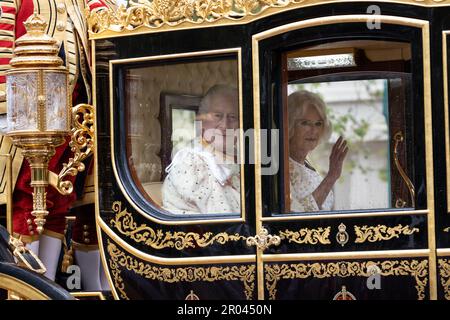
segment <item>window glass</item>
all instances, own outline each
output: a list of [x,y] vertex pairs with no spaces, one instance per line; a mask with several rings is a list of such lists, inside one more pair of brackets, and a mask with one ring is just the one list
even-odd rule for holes
[[268,106],[271,117],[272,129],[281,130],[280,171],[271,178],[263,178],[264,192],[270,196],[272,213],[304,213],[349,210],[385,209],[415,207],[414,167],[414,135],[412,131],[411,62],[410,47],[409,43],[361,40],[350,40],[297,49],[272,56],[273,74],[270,78],[273,98]]
[[240,108],[237,53],[224,55],[196,56],[185,58],[153,61],[125,68],[125,102],[127,113],[127,153],[129,166],[134,180],[146,199],[163,212],[180,216],[192,214],[240,214],[241,200],[241,191],[240,164],[237,160],[239,149]]
[[[305,142],[299,143],[292,142],[291,146],[301,148],[308,143],[315,144],[314,138],[319,138],[320,134],[315,132],[330,130],[329,134],[320,141],[314,149],[309,152],[305,162],[303,166],[297,160],[295,150],[290,150],[292,172],[290,176],[292,188],[291,193],[295,194],[297,190],[305,190],[298,193],[304,193],[306,197],[293,196],[293,201],[301,201],[296,207],[307,206],[307,198],[308,191],[314,192],[330,171],[330,155],[333,147],[340,137],[344,138],[346,145],[343,149],[346,154],[342,163],[342,172],[330,189],[329,193],[322,204],[322,209],[331,210],[342,210],[380,208],[387,208],[391,206],[389,149],[389,114],[387,80],[383,79],[370,80],[344,81],[299,84],[292,84],[288,86],[288,94],[303,93],[307,98],[307,92],[314,94],[324,102],[326,115],[330,125],[329,130],[320,116],[315,115],[311,111],[299,116],[299,120],[295,125],[294,130],[299,131],[293,139],[305,139]],[[310,210],[318,209],[311,198]],[[291,204],[291,210],[295,212],[295,206]],[[308,187],[308,179],[311,185]],[[335,157],[335,161],[340,161]]]

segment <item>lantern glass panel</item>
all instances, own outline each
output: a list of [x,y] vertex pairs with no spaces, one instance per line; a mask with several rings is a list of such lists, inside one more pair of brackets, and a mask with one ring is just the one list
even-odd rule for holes
[[9,131],[24,130],[37,130],[37,119],[38,111],[37,113],[38,101],[38,77],[37,73],[30,72],[28,73],[12,74],[7,77],[7,119],[9,127]]
[[46,124],[47,130],[69,131],[68,124],[68,107],[66,74],[62,73],[46,72],[44,76],[46,100]]

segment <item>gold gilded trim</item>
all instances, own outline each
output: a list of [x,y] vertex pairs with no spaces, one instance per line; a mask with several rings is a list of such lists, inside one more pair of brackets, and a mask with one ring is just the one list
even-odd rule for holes
[[[445,131],[446,165],[447,171],[446,169],[447,201],[448,205],[450,202],[450,154],[450,141],[449,106],[448,83],[448,66],[447,59],[448,61],[447,41],[447,37],[450,33],[450,31],[442,31],[442,42],[443,72],[443,81],[444,103],[444,115]],[[448,207],[447,210],[450,214],[450,210]]]
[[[148,254],[138,250],[116,235],[104,221],[98,218],[97,224],[112,240],[116,242],[118,246],[125,250],[132,255],[138,257],[138,258],[151,263],[163,265],[188,265],[209,264],[232,263],[255,263],[255,255],[234,255],[212,256],[207,256],[183,258],[165,258]],[[105,250],[103,246],[101,250]]]
[[343,213],[321,214],[306,215],[304,214],[286,214],[282,216],[272,217],[262,217],[261,220],[262,222],[281,221],[285,221],[296,220],[294,221],[303,220],[311,220],[334,219],[339,219],[348,218],[346,219],[354,218],[373,217],[377,217],[379,216],[384,217],[388,216],[419,215],[427,215],[429,211],[427,210],[413,210],[405,211],[382,211],[366,213]]
[[129,256],[118,248],[115,244],[111,243],[108,238],[107,250],[110,255],[109,263],[114,280],[115,286],[120,292],[120,297],[124,299],[129,299],[125,291],[125,286],[120,273],[121,268],[125,268],[147,279],[169,283],[206,281],[204,282],[225,281],[241,281],[244,286],[244,293],[247,300],[251,300],[253,296],[253,292],[255,288],[255,265],[229,266],[190,267],[183,267],[175,268],[154,266],[137,260],[135,257]]
[[362,226],[354,226],[355,233],[357,237],[355,240],[355,243],[363,243],[367,241],[372,242],[382,241],[386,241],[395,238],[399,238],[400,235],[411,235],[416,232],[420,232],[418,228],[412,228],[412,230],[410,226],[403,226],[400,224],[394,227],[388,227],[385,225],[370,226],[370,227],[366,225]]
[[442,287],[443,287],[444,292],[444,296],[446,300],[450,300],[450,260],[448,259],[439,259],[438,261],[440,278]]
[[269,299],[273,301],[276,297],[277,289],[276,289],[278,281],[290,279],[306,279],[311,277],[321,279],[325,278],[338,277],[342,278],[351,277],[368,277],[372,274],[370,271],[374,265],[378,267],[381,276],[411,276],[416,280],[417,299],[422,301],[425,297],[425,290],[428,280],[428,260],[397,260],[393,261],[386,261],[348,262],[344,261],[323,263],[312,263],[282,264],[265,265],[266,287],[269,293]]
[[93,292],[88,291],[86,292],[71,292],[71,295],[76,298],[91,297],[97,298],[100,300],[106,300],[105,297],[102,292],[98,291],[91,291]]
[[[211,27],[221,25],[229,25],[244,24],[275,14],[299,8],[318,5],[348,2],[371,2],[367,0],[350,0],[346,1],[338,0],[169,0],[165,1],[159,0],[130,0],[128,9],[121,5],[116,10],[111,9],[93,12],[86,11],[90,39],[96,39],[129,35],[194,28]],[[450,4],[448,0],[380,0],[379,2],[406,4],[425,7],[446,6]]]
[[331,227],[324,228],[320,227],[316,229],[303,228],[298,231],[293,231],[287,230],[279,232],[279,235],[282,240],[288,240],[289,243],[293,242],[299,244],[331,244],[329,237],[331,231]]
[[437,256],[441,257],[446,256],[450,256],[450,248],[439,248],[435,251],[437,251]]
[[[114,101],[113,94],[115,86],[112,72],[114,65],[119,64],[138,62],[152,61],[164,59],[173,59],[191,57],[196,57],[220,55],[228,53],[234,53],[237,57],[238,79],[239,100],[240,128],[243,128],[243,108],[242,95],[243,91],[242,86],[242,60],[241,47],[224,49],[174,54],[134,58],[110,60],[109,66],[110,113],[111,151],[111,161],[114,174],[117,183],[124,196],[134,209],[140,214],[154,222],[164,225],[178,225],[209,224],[239,222],[245,222],[245,209],[246,205],[244,192],[241,192],[241,210],[240,215],[237,219],[234,215],[229,218],[219,219],[180,219],[175,221],[167,220],[162,220],[146,212],[134,203],[126,191],[119,176],[116,164],[115,149],[115,140],[114,119],[115,115],[113,105]],[[241,190],[244,190],[244,161],[245,153],[240,151],[240,159],[241,163],[240,167],[241,177]],[[244,147],[242,134],[240,140],[242,148]]]
[[[102,234],[100,225],[99,221],[101,221],[100,216],[99,202],[100,196],[98,178],[98,159],[97,157],[98,153],[97,142],[94,145],[94,164],[93,171],[94,179],[95,199],[94,203],[95,209],[95,215],[96,227],[99,249],[101,263],[107,279],[110,288],[112,293],[115,300],[118,300],[119,298],[115,288],[113,284],[113,280],[107,262],[105,255],[105,249],[103,243]],[[92,92],[96,93],[97,91],[96,50],[95,41],[91,40],[91,45],[92,67]],[[97,110],[97,98],[96,94],[92,94],[94,110]],[[97,130],[94,130],[95,141],[99,141],[98,139]]]
[[147,226],[146,224],[137,225],[131,213],[127,212],[126,208],[122,210],[122,204],[119,200],[113,203],[112,210],[116,213],[114,219],[110,220],[111,225],[117,229],[122,234],[130,238],[138,243],[142,242],[146,245],[154,249],[173,248],[179,250],[183,250],[187,248],[204,247],[215,244],[224,244],[230,241],[236,241],[245,240],[246,238],[238,234],[238,233],[230,235],[226,232],[222,232],[215,235],[211,232],[207,232],[202,235],[192,232],[176,232],[157,230]]
[[429,287],[431,300],[437,300],[437,267],[435,229],[435,215],[434,208],[435,204],[434,197],[434,176],[433,155],[432,112],[431,89],[431,72],[430,39],[429,23],[427,22],[422,25],[423,68],[424,88],[424,126],[425,142],[426,184],[427,208],[429,208],[428,221],[428,248],[430,249],[429,262],[430,283]]
[[424,258],[430,255],[430,249],[415,249],[413,250],[391,250],[369,251],[356,251],[334,252],[297,253],[289,254],[264,254],[262,257],[264,262],[283,262],[292,261],[296,262],[299,261],[338,260],[361,259],[383,259],[414,258]]
[[11,291],[19,293],[21,298],[33,300],[51,300],[48,296],[36,288],[27,283],[23,281],[6,274],[0,272],[0,288]]

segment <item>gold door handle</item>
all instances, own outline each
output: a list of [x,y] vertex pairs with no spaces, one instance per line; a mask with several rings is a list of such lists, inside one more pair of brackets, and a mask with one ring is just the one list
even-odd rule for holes
[[[394,136],[394,162],[397,169],[405,183],[409,191],[411,200],[411,205],[414,209],[415,205],[415,189],[413,184],[402,167],[399,161],[398,154],[398,147],[399,143],[404,142],[404,137],[401,131],[398,131]],[[400,208],[404,207],[407,203],[403,200],[401,199],[397,199],[396,204],[396,208]]]
[[247,237],[246,242],[247,246],[254,246],[256,245],[258,249],[260,249],[263,251],[272,245],[279,245],[281,242],[281,238],[278,236],[269,235],[267,229],[263,227],[262,227],[260,232],[256,235],[253,237]]

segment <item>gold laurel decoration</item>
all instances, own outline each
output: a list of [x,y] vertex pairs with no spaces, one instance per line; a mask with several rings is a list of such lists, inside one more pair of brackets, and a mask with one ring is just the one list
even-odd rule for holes
[[415,278],[418,301],[425,299],[425,289],[428,279],[428,261],[424,260],[420,261],[416,260],[403,260],[401,261],[383,261],[374,262],[370,261],[364,262],[350,262],[342,261],[338,262],[318,263],[278,264],[265,264],[265,271],[266,287],[269,293],[269,299],[274,300],[276,297],[277,289],[276,289],[278,281],[290,279],[305,279],[311,277],[320,279],[334,277],[368,277],[371,275],[370,271],[375,264],[380,271],[380,276],[411,276]]
[[393,238],[399,238],[400,235],[410,235],[416,232],[420,232],[418,228],[410,228],[410,226],[403,226],[400,224],[394,227],[388,227],[384,225],[371,226],[371,227],[365,225],[360,227],[361,226],[354,226],[355,233],[357,237],[354,243],[363,243],[367,241],[371,242],[384,241],[389,240]]
[[176,232],[156,230],[144,224],[138,226],[133,217],[126,209],[122,209],[122,205],[120,201],[115,201],[111,207],[116,214],[114,218],[110,220],[111,225],[117,229],[122,234],[130,238],[138,243],[142,242],[146,245],[154,249],[173,248],[179,250],[183,250],[187,248],[194,248],[197,246],[203,248],[216,243],[220,244],[224,244],[230,241],[236,241],[245,240],[246,238],[237,233],[230,236],[227,232],[222,232],[215,235],[211,232],[207,232],[201,235],[193,232]]
[[[111,8],[92,12],[86,8],[86,15],[90,34],[97,34],[107,31],[119,32],[130,31],[140,28],[156,29],[165,26],[174,27],[181,24],[189,24],[194,27],[200,24],[207,23],[211,24],[220,20],[235,21],[239,21],[249,17],[255,17],[269,10],[308,5],[330,2],[323,0],[204,0],[130,0],[128,8],[122,5],[115,10]],[[435,5],[447,2],[449,0],[401,0],[400,2],[408,4]]]
[[205,282],[224,281],[239,281],[243,282],[246,299],[250,301],[253,297],[253,293],[255,288],[255,265],[227,266],[193,267],[160,267],[142,262],[127,254],[122,251],[113,243],[108,238],[107,243],[107,250],[110,256],[109,263],[114,282],[115,288],[120,291],[120,296],[124,299],[129,299],[126,294],[123,279],[120,275],[120,268],[125,268],[129,271],[133,271],[140,276],[150,280],[154,280],[169,283],[207,281]]
[[316,229],[303,228],[298,231],[293,231],[287,230],[279,232],[279,235],[282,240],[286,239],[290,242],[294,242],[298,244],[315,244],[319,243],[324,244],[330,244],[329,236],[331,231],[331,227],[324,228],[320,227]]
[[450,300],[450,260],[448,259],[440,259],[438,260],[439,268],[440,278],[442,286],[444,290],[446,300]]

